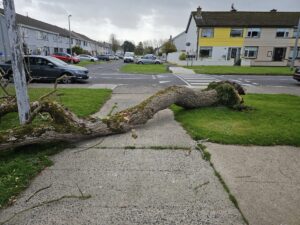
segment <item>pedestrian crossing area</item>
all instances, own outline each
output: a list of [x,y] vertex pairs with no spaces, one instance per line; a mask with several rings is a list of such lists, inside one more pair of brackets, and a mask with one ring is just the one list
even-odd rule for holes
[[191,74],[189,75],[175,75],[184,82],[187,86],[192,87],[206,88],[207,87],[209,83],[214,82],[222,81],[214,77],[209,75],[195,74]]
[[208,84],[212,82],[218,82],[224,80],[229,80],[237,83],[243,86],[255,86],[259,84],[257,84],[245,79],[229,79],[223,76],[210,75],[198,74],[188,74],[183,75],[176,75],[179,79],[183,81],[188,87],[199,88],[207,88]]

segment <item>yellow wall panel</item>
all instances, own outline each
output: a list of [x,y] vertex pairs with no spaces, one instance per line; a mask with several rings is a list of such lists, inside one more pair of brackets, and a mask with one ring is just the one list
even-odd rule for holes
[[[214,37],[210,38],[200,37],[199,39],[199,46],[225,46],[242,47],[244,43],[245,31],[247,29],[244,29],[244,32],[243,37],[230,37],[230,34],[231,28],[215,28],[214,31]],[[200,32],[200,36],[201,36],[201,30]]]

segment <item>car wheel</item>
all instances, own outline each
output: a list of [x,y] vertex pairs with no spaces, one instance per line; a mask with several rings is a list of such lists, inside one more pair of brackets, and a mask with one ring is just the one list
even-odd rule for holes
[[91,62],[94,62],[96,60],[92,59],[91,58]]
[[155,64],[160,64],[160,62],[155,62]]
[[143,62],[139,61],[138,64],[143,64]]
[[70,75],[68,74],[64,74],[60,77],[63,77],[61,81],[63,84],[69,84],[73,82],[73,81]]

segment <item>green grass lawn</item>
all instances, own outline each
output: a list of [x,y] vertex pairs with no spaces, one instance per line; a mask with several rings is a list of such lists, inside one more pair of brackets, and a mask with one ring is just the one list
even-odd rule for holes
[[[52,163],[49,157],[69,146],[60,142],[55,144],[41,145],[35,145],[4,152],[0,152],[0,208],[12,203],[14,198],[23,190],[27,187],[31,179],[46,167],[52,165]],[[98,111],[103,104],[108,100],[111,94],[111,90],[103,89],[59,89],[55,98],[58,101],[63,104],[79,116],[85,117]],[[0,125],[0,136],[2,131],[18,126],[18,117],[17,113],[11,113],[1,118]],[[46,93],[47,93],[52,89],[40,88],[33,88],[29,90],[31,101],[35,100]],[[37,118],[35,123],[41,123],[41,119]],[[13,88],[8,91],[13,92]],[[0,90],[0,96],[2,94]]]
[[162,64],[127,64],[123,66],[122,66],[120,70],[121,72],[126,73],[147,74],[160,74],[167,73],[169,72],[166,65]]
[[192,67],[184,67],[187,68],[192,69],[198,74],[215,74],[234,75],[234,74],[241,75],[292,75],[294,71],[291,71],[289,67],[253,67],[233,66],[194,66]]
[[210,141],[225,144],[252,145],[259,145],[263,146],[276,145],[287,145],[300,146],[300,97],[296,96],[286,95],[249,94],[244,97],[246,105],[256,108],[254,110],[241,112],[236,111],[223,107],[210,107],[201,109],[185,110],[176,106],[172,106],[176,118],[190,134],[193,138],[197,140],[209,138]]

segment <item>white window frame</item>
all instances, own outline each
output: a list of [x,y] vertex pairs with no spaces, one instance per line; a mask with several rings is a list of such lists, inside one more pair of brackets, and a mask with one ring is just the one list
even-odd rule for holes
[[[211,58],[212,57],[213,47],[200,47],[199,52],[199,57],[202,58]],[[207,56],[201,56],[201,50],[209,50],[209,55]]]
[[[248,28],[247,32],[247,36],[245,37],[250,38],[260,38],[261,34],[261,28]],[[257,36],[253,36],[254,31],[255,33],[256,31],[258,35]]]
[[[244,29],[242,28],[231,28],[230,35],[231,38],[242,38],[244,35]],[[241,31],[241,35],[239,36],[232,36],[232,32],[235,30],[237,30]]]
[[[257,58],[258,52],[259,47],[255,46],[248,46],[244,47],[244,55],[243,53],[244,58],[253,59]],[[250,56],[250,52],[254,52],[254,55],[252,56]]]
[[201,31],[201,37],[204,38],[213,38],[214,36],[214,28],[202,28]]
[[[289,37],[290,30],[287,28],[280,28],[276,30],[276,38],[287,38]],[[284,33],[283,37],[279,37],[278,34],[279,33]]]

